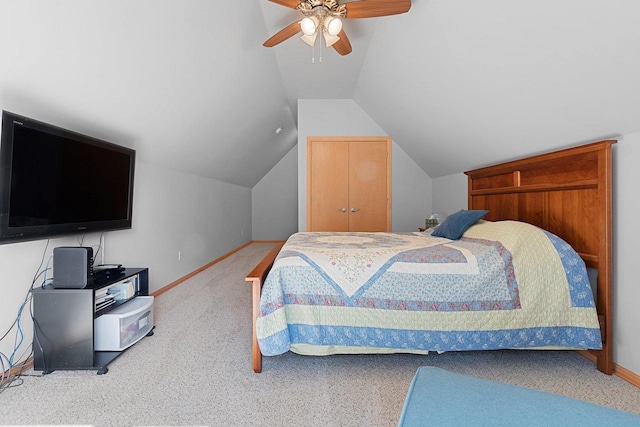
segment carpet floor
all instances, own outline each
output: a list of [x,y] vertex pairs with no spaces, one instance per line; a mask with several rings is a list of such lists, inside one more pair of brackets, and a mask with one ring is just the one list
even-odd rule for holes
[[262,374],[253,374],[251,358],[251,287],[243,278],[274,245],[266,243],[253,243],[155,299],[155,334],[140,341],[111,363],[108,374],[99,376],[93,371],[56,371],[43,376],[29,375],[23,377],[23,383],[0,394],[0,425],[65,424],[106,426],[153,425],[270,426],[397,426],[409,386],[419,366],[432,366],[467,375],[546,391],[640,414],[640,389],[615,376],[608,376],[597,371],[593,363],[572,351],[509,351],[467,352],[421,355],[360,355],[317,357],[289,354],[265,358]]

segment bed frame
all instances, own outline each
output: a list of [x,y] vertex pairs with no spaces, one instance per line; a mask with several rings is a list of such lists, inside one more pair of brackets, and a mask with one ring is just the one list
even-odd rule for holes
[[[468,209],[489,209],[488,220],[518,220],[536,225],[558,235],[573,246],[589,267],[597,270],[596,301],[603,341],[603,350],[582,352],[588,357],[595,361],[598,370],[610,375],[613,371],[612,348],[612,328],[613,324],[612,297],[612,147],[616,140],[606,140],[465,172],[468,177]],[[259,373],[262,369],[262,357],[256,337],[256,321],[258,316],[262,285],[283,243],[278,243],[245,279],[252,283],[253,313],[253,335],[252,340],[253,371]]]

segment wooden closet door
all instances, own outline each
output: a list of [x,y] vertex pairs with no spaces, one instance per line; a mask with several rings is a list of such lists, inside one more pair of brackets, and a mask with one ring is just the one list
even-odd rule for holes
[[348,205],[349,201],[348,193],[349,189],[348,181],[349,157],[349,144],[343,141],[309,141],[308,146],[308,196],[307,210],[309,231],[349,231]]
[[391,231],[391,139],[386,137],[309,137],[307,147],[307,231]]
[[370,232],[389,231],[389,215],[388,190],[389,186],[388,163],[388,143],[384,141],[355,141],[349,143],[349,231],[365,231]]

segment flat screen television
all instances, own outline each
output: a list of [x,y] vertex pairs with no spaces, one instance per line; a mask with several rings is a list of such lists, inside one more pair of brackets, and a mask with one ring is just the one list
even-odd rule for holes
[[0,244],[75,234],[131,228],[135,158],[134,150],[15,114],[3,110],[0,149]]

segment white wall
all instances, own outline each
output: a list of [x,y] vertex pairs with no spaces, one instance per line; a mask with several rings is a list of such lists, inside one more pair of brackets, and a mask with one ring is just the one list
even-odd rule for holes
[[[150,275],[150,291],[154,291],[240,246],[249,240],[251,235],[251,193],[250,189],[163,168],[137,161],[134,194],[133,229],[105,233],[105,262],[122,264],[128,267],[148,267]],[[52,239],[47,247],[47,241],[37,241],[0,245],[0,330],[2,334],[10,327],[17,314],[43,258],[47,264],[53,248],[59,246],[76,246],[80,243],[76,237]],[[23,312],[21,325],[24,333],[24,343],[17,354],[21,356],[28,355],[28,349],[32,339],[32,325],[28,306]],[[0,342],[0,351],[9,357],[13,349],[15,327],[10,335]],[[96,246],[99,242],[99,234],[90,234],[84,237],[84,246]],[[182,260],[178,262],[178,251],[182,251]],[[19,361],[24,358],[17,357],[14,361]]]
[[[139,162],[136,171],[136,188],[134,192],[134,218],[132,230],[107,234],[107,262],[115,262],[131,266],[150,267],[151,292],[187,274],[251,240],[251,189]],[[181,261],[177,259],[181,251]]]
[[[298,100],[298,218],[299,230],[306,231],[306,188],[307,136],[388,136],[353,100],[347,99],[333,100]],[[392,231],[413,231],[424,224],[425,216],[431,212],[431,178],[393,142],[392,149]]]
[[638,195],[638,183],[640,183],[640,132],[618,137],[618,143],[613,148],[614,177],[613,206],[613,236],[614,314],[614,330],[613,334],[614,350],[614,362],[640,376],[640,335],[637,328],[640,323],[640,311],[638,307],[640,300],[640,281],[637,268],[638,258],[638,243],[640,239],[640,226],[637,215],[640,210],[640,199]]
[[[637,165],[640,161],[640,133],[634,133],[618,139],[619,143],[613,146],[614,174],[613,191],[613,232],[614,248],[613,252],[614,284],[614,309],[613,358],[615,363],[640,376],[640,336],[637,331],[640,320],[640,311],[638,307],[640,300],[640,280],[635,266],[637,262],[637,246],[640,239],[640,224],[636,216],[640,209],[640,199],[637,194],[637,186],[640,181],[640,169]],[[467,208],[467,176],[461,173],[433,179],[433,207],[435,211],[448,213]]]
[[297,153],[297,145],[286,154],[286,156],[253,187],[252,192],[252,240],[285,240],[298,230],[298,210]]
[[467,209],[468,205],[467,190],[467,176],[462,173],[435,178],[432,179],[433,190],[432,191],[432,201],[434,213],[438,213],[446,216],[456,212],[461,209]]
[[425,225],[425,220],[432,212],[431,208],[432,202],[432,180],[394,141],[392,151],[392,231],[417,231],[417,228]]

